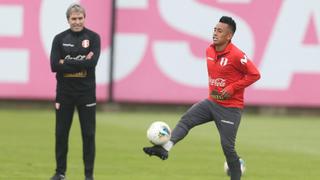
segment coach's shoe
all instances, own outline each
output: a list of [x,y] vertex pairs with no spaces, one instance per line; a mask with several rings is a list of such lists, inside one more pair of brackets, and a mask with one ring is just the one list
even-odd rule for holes
[[56,174],[51,177],[50,180],[66,180],[65,175],[56,173]]
[[144,146],[143,151],[150,156],[153,156],[154,155],[158,157],[163,160],[166,160],[168,157],[168,151],[163,148],[162,146],[156,145],[152,147],[145,147]]
[[92,177],[85,177],[85,180],[93,180],[95,179],[91,176]]

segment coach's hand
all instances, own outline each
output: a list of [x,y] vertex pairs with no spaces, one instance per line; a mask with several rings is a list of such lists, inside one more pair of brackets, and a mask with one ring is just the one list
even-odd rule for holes
[[91,50],[86,57],[86,60],[90,60],[94,54]]
[[224,100],[224,97],[220,94],[222,93],[220,93],[216,90],[212,90],[210,95],[213,99],[220,100]]

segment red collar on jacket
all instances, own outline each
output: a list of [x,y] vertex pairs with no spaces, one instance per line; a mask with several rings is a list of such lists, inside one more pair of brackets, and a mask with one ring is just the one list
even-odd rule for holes
[[210,45],[213,49],[217,57],[218,56],[223,56],[229,53],[233,47],[234,45],[230,42],[223,51],[216,51],[215,49],[215,45],[213,44]]

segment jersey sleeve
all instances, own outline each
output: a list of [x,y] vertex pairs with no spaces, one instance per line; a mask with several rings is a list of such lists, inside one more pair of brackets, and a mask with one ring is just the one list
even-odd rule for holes
[[79,71],[80,70],[76,68],[64,63],[65,64],[60,64],[59,61],[60,59],[64,59],[61,56],[60,48],[59,43],[59,36],[55,36],[54,40],[53,41],[51,49],[50,58],[51,71],[54,72],[70,73],[74,73]]
[[232,89],[235,91],[246,88],[247,87],[255,82],[260,79],[260,73],[259,71],[250,59],[243,53],[242,54],[238,56],[235,60],[235,68],[243,74],[243,78],[231,84]]
[[90,43],[90,52],[94,53],[93,54],[92,58],[90,60],[86,59],[82,60],[71,60],[65,61],[66,64],[71,66],[76,67],[80,69],[88,69],[92,68],[96,66],[100,55],[101,44],[100,40],[100,36],[97,34],[93,34]]

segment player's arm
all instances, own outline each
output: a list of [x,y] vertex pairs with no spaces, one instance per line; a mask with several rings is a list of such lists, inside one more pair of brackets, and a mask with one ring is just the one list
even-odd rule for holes
[[85,59],[83,60],[69,60],[64,62],[64,63],[69,65],[75,67],[82,69],[88,69],[92,68],[96,66],[100,55],[100,51],[101,47],[100,43],[100,39],[99,35],[95,34],[92,38],[90,42],[90,52],[87,54]]
[[63,64],[64,60],[61,57],[61,55],[59,43],[59,38],[56,36],[53,41],[50,55],[50,59],[51,71],[54,72],[71,73],[79,72],[79,69],[75,67],[73,67],[64,63]]
[[240,71],[240,72],[244,74],[243,78],[229,85],[222,90],[221,93],[225,98],[227,98],[231,97],[234,93],[235,92],[241,89],[243,89],[247,87],[255,82],[259,79],[260,79],[260,73],[256,67],[253,63],[253,62],[248,59],[246,55],[242,55],[244,56],[238,60],[240,61],[236,62],[236,69]]

